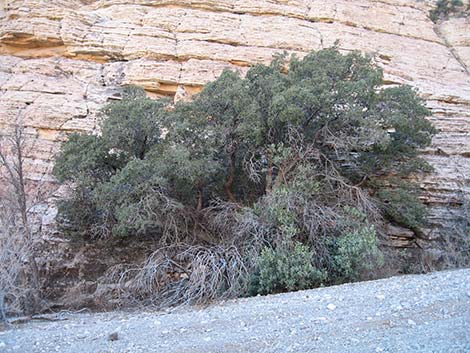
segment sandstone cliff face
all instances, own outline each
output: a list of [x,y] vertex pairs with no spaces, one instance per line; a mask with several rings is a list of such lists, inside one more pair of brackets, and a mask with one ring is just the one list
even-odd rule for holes
[[[359,50],[373,54],[385,71],[387,84],[409,84],[417,88],[433,112],[432,120],[440,131],[431,147],[424,153],[436,172],[420,180],[425,201],[431,206],[433,224],[440,225],[449,221],[458,213],[462,198],[470,192],[470,17],[455,17],[436,25],[429,20],[428,13],[435,1],[428,0],[192,0],[0,0],[0,127],[12,122],[20,111],[28,132],[38,139],[28,163],[32,178],[49,177],[54,155],[69,131],[96,131],[99,118],[99,108],[119,93],[119,87],[124,84],[142,85],[151,95],[170,95],[195,92],[227,68],[244,72],[254,63],[270,61],[273,54],[284,50],[301,56],[313,49],[329,47],[336,43],[344,51]],[[410,244],[406,235],[394,230],[401,244]]]

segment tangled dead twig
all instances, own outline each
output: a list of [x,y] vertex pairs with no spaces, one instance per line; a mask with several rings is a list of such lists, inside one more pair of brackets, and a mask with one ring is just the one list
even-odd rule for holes
[[6,311],[17,314],[25,312],[31,314],[39,311],[41,303],[39,268],[36,259],[34,245],[34,238],[37,233],[32,227],[37,221],[35,208],[42,204],[51,190],[42,180],[29,180],[25,164],[37,138],[26,134],[20,111],[14,123],[0,134],[0,321],[6,320]]
[[203,304],[213,300],[237,297],[245,291],[249,274],[246,261],[238,248],[234,246],[204,246],[182,244],[159,249],[152,254],[142,265],[130,267],[118,266],[110,269],[103,280],[118,284],[117,299],[124,304],[133,304],[140,302],[160,307],[191,304]]

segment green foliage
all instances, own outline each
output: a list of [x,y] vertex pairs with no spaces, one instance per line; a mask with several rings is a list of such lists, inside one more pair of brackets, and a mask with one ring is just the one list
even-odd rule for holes
[[[93,188],[85,185],[86,180],[82,180],[83,184],[78,184],[74,189],[70,191],[70,195],[66,198],[62,199],[58,202],[58,216],[57,220],[60,229],[71,235],[77,235],[86,239],[92,236],[98,235],[100,233],[93,230],[95,225],[105,224],[104,219],[99,215],[103,215],[96,204],[93,199]],[[89,181],[91,186],[93,181]]]
[[341,235],[332,242],[333,272],[331,276],[337,282],[355,281],[364,278],[372,277],[384,262],[383,255],[379,247],[375,227],[367,222],[366,216],[358,210],[346,208],[346,215],[340,224],[341,231]]
[[[323,239],[318,239],[314,250],[293,239],[298,232],[294,231],[284,224],[280,226],[283,239],[275,248],[266,247],[261,251],[256,270],[252,278],[250,289],[251,294],[265,294],[306,289],[326,284],[347,282],[368,278],[373,278],[384,263],[384,257],[378,242],[375,227],[368,222],[366,215],[356,209],[346,207],[335,228],[336,235]],[[292,227],[291,219],[286,222]],[[324,247],[318,246],[324,241]]]
[[69,136],[69,140],[63,146],[60,158],[57,159],[54,168],[54,175],[62,182],[69,181],[74,182],[78,182],[86,178],[88,183],[94,183],[100,180],[108,180],[118,169],[124,165],[124,161],[117,155],[109,152],[109,148],[100,137],[91,135],[80,135],[75,133]]
[[449,14],[457,12],[460,8],[464,6],[464,3],[460,0],[438,0],[434,9],[430,10],[429,14],[432,21],[436,23],[437,22],[441,19],[443,19],[448,18]]
[[378,197],[383,203],[385,214],[389,219],[402,226],[415,230],[426,224],[427,211],[426,207],[419,201],[417,189],[401,182],[393,187],[383,188],[379,190]]
[[312,265],[312,254],[309,248],[299,243],[285,243],[275,249],[266,247],[262,251],[259,260],[259,270],[254,276],[251,288],[252,294],[266,294],[301,290],[320,286],[326,278],[325,272],[317,269]]
[[123,94],[122,100],[109,105],[104,108],[103,112],[107,117],[106,121],[102,124],[102,135],[105,139],[109,148],[113,149],[124,155],[129,159],[133,157],[135,158],[144,159],[146,154],[154,147],[158,145],[161,139],[163,125],[166,114],[165,109],[169,102],[167,99],[154,100],[147,98],[143,90],[135,87],[125,87]]
[[[162,134],[165,123],[167,100],[152,100],[146,97],[142,89],[134,87],[125,87],[122,100],[106,106],[102,112],[108,116],[102,123],[100,136],[72,134],[63,147],[54,167],[54,172],[59,181],[72,183],[73,186],[70,197],[59,201],[59,224],[70,233],[90,237],[126,236],[130,234],[148,235],[163,227],[165,223],[162,219],[162,214],[168,214],[167,210],[177,206],[177,202],[169,202],[164,192],[168,183],[168,173],[172,174],[184,172],[166,163],[153,163],[159,159],[169,158],[161,154]],[[149,153],[158,156],[151,161],[148,157]],[[155,208],[161,212],[155,213]],[[173,162],[179,161],[175,157]]]
[[[94,201],[99,205],[102,210],[107,212],[113,216],[109,221],[108,225],[111,233],[120,236],[125,236],[129,234],[146,234],[155,227],[161,226],[157,220],[163,209],[165,209],[166,198],[162,195],[166,185],[166,180],[158,175],[158,173],[148,161],[134,159],[112,177],[108,182],[100,184],[96,189]],[[156,209],[160,209],[158,213],[153,212]]]
[[[189,102],[181,102],[170,107],[167,100],[148,99],[140,88],[124,88],[122,100],[111,103],[104,109],[100,136],[71,135],[58,157],[54,171],[59,180],[72,186],[70,196],[59,203],[63,228],[90,238],[149,236],[163,247],[175,243],[198,247],[202,244],[231,249],[244,259],[244,263],[236,262],[243,272],[258,273],[256,293],[301,289],[322,284],[367,278],[371,269],[382,262],[376,235],[381,226],[381,214],[393,221],[417,230],[426,219],[416,193],[396,191],[390,187],[398,185],[388,175],[404,176],[429,170],[427,164],[419,158],[419,150],[429,145],[435,130],[426,118],[430,114],[414,90],[406,86],[383,88],[383,73],[368,57],[356,52],[342,55],[334,48],[311,53],[302,59],[278,55],[270,65],[256,65],[242,78],[238,73],[226,71]],[[220,263],[204,256],[197,262],[200,267],[207,260],[212,268]]]

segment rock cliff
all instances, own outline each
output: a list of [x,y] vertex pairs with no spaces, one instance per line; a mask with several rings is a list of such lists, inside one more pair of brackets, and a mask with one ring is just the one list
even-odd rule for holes
[[[283,50],[301,56],[311,50],[337,45],[342,51],[359,50],[372,54],[384,69],[387,84],[407,84],[415,86],[433,112],[432,120],[441,132],[435,137],[433,146],[423,153],[435,169],[434,173],[420,180],[425,202],[430,206],[432,221],[436,227],[452,220],[459,211],[463,197],[470,193],[470,16],[454,16],[435,25],[429,18],[429,11],[436,2],[428,0],[125,0],[0,0],[0,127],[11,123],[20,111],[29,135],[38,139],[27,161],[31,178],[49,178],[54,155],[70,131],[95,131],[100,118],[98,109],[118,94],[122,84],[136,84],[144,87],[150,95],[178,95],[196,92],[228,67],[243,73],[253,63],[269,62],[274,54]],[[395,229],[391,232],[397,244],[410,245],[411,241],[407,234]]]

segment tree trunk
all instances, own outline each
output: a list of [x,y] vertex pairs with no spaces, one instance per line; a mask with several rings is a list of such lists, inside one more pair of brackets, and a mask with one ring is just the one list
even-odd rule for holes
[[230,156],[229,176],[224,186],[225,186],[225,190],[230,201],[235,203],[236,199],[232,191],[232,188],[235,176],[235,158],[233,152]]
[[203,195],[201,187],[198,191],[198,196],[197,209],[198,211],[202,210],[203,206]]
[[33,313],[37,311],[39,302],[40,292],[40,286],[39,271],[36,259],[34,255],[34,243],[28,211],[27,197],[25,187],[26,184],[23,165],[24,161],[23,150],[24,137],[20,127],[17,126],[15,133],[15,149],[17,161],[16,170],[18,181],[16,189],[18,200],[19,211],[21,215],[21,217],[24,235],[29,249],[28,261],[31,274],[31,285],[33,292],[33,301],[32,306],[30,309]]
[[[22,243],[22,248],[26,249],[27,253],[21,254],[21,258],[26,258],[28,262],[27,285],[27,292],[30,299],[30,305],[26,309],[31,313],[38,312],[41,297],[40,274],[34,251],[34,238],[31,226],[31,207],[39,202],[34,198],[29,201],[29,191],[25,174],[24,165],[25,155],[27,154],[23,123],[18,114],[13,132],[9,135],[3,136],[1,142],[5,142],[12,147],[6,152],[0,151],[0,164],[3,168],[2,175],[11,187],[11,195],[8,199],[12,214],[11,226],[16,228],[18,239],[15,240]],[[0,318],[5,315],[5,295],[8,293],[0,293]],[[35,186],[39,196],[40,186]],[[11,158],[8,158],[6,153],[11,154]]]
[[269,161],[268,166],[268,168],[266,176],[266,187],[265,192],[266,194],[270,194],[272,190],[272,186],[273,180],[272,181],[273,175],[273,165],[271,161]]

